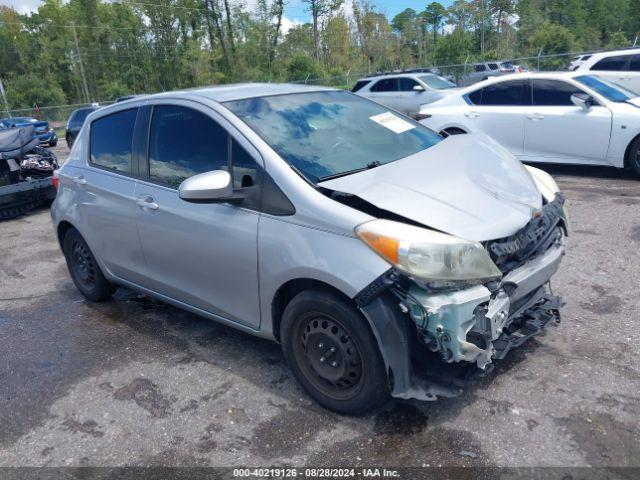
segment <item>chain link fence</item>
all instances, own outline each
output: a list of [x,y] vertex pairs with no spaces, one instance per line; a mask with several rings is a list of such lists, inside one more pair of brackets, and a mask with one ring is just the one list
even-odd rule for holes
[[[377,72],[355,71],[350,70],[341,75],[329,75],[321,77],[300,79],[291,81],[290,83],[327,86],[345,89],[351,89],[360,78],[385,73],[402,72],[410,69],[421,68],[430,69],[457,82],[466,74],[473,71],[473,65],[480,62],[468,58],[465,63],[440,65],[416,65],[388,72]],[[501,62],[510,62],[515,65],[521,65],[523,69],[537,71],[558,71],[567,70],[573,59],[579,56],[596,53],[597,52],[571,52],[556,54],[545,54],[540,50],[539,55],[495,60]],[[11,117],[33,117],[48,121],[56,129],[62,128],[73,111],[80,108],[95,105],[103,106],[111,104],[115,100],[105,100],[94,104],[84,103],[12,110],[2,110]],[[490,63],[494,61],[484,61]]]

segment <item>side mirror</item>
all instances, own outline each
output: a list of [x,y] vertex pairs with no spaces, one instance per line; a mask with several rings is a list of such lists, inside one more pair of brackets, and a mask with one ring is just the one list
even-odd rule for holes
[[594,103],[594,99],[590,95],[583,93],[576,93],[572,94],[570,98],[573,104],[581,108],[585,112],[589,110]]
[[424,92],[425,90],[425,88],[421,85],[416,85],[413,87],[413,91],[420,92]]
[[216,170],[196,175],[185,180],[180,184],[178,192],[180,198],[186,201],[196,203],[209,203],[230,201],[242,199],[242,196],[234,195],[231,175],[226,171],[220,170]]

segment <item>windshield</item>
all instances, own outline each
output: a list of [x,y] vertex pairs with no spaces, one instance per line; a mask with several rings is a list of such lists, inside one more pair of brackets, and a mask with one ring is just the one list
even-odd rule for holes
[[592,89],[609,100],[615,102],[624,102],[638,96],[619,86],[602,79],[589,75],[584,75],[582,76],[575,77],[575,80]]
[[500,64],[501,68],[506,69],[513,69],[514,67],[512,62],[503,62]]
[[430,87],[434,89],[443,89],[454,88],[456,85],[442,77],[436,75],[430,74],[432,75],[423,75],[419,76],[420,80],[426,84]]
[[344,91],[326,91],[322,92],[291,94],[263,97],[227,102],[223,104],[244,121],[278,152],[281,157],[310,181],[316,183],[333,176],[385,164],[414,154],[432,146],[442,140],[437,134],[408,118],[392,112],[378,104]]

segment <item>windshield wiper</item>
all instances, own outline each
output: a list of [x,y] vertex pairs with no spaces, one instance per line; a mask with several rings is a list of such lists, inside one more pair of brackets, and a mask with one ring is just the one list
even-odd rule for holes
[[321,182],[339,178],[341,177],[375,168],[382,164],[378,161],[374,161],[369,163],[364,167],[343,172],[325,176],[319,177],[318,182]]

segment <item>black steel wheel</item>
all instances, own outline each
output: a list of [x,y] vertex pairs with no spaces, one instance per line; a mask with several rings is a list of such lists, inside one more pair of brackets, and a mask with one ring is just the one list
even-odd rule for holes
[[70,229],[66,234],[63,241],[63,249],[70,274],[74,283],[80,292],[88,299],[92,301],[101,301],[109,298],[115,289],[111,283],[105,278],[94,256],[86,242],[76,229]]
[[283,352],[297,380],[314,399],[327,408],[341,413],[352,414],[362,413],[382,404],[389,398],[389,383],[377,342],[366,321],[352,304],[338,295],[330,292],[309,290],[298,294],[287,306],[283,315],[281,333]]
[[310,312],[297,325],[297,330],[295,334],[294,353],[296,361],[305,372],[305,375],[315,387],[326,395],[338,399],[348,399],[353,397],[361,387],[363,382],[362,359],[358,348],[340,322],[325,315]]

